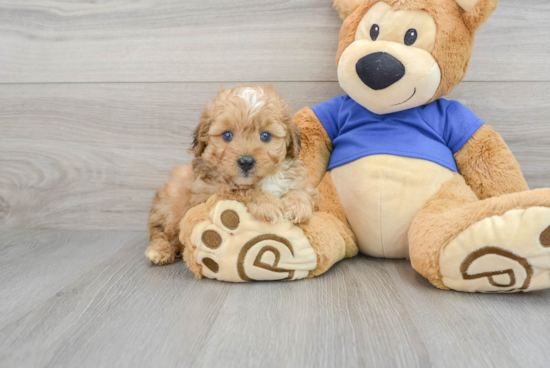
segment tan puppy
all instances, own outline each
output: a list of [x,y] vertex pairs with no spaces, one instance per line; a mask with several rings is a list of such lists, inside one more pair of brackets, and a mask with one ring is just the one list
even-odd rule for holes
[[156,193],[149,218],[149,232],[151,244],[145,255],[154,264],[170,264],[183,250],[184,245],[179,241],[180,222],[189,209],[208,200],[213,195],[243,202],[253,216],[260,220],[275,222],[285,218],[295,223],[307,222],[318,205],[318,192],[307,182],[307,170],[298,158],[300,150],[300,138],[298,128],[292,120],[286,103],[271,86],[251,86],[219,91],[216,99],[208,105],[194,134],[193,148],[195,157],[191,165],[183,165],[174,169],[168,182]]

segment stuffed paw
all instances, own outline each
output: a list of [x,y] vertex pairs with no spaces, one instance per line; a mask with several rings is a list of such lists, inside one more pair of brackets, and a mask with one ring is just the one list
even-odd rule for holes
[[317,265],[317,256],[308,239],[300,228],[285,220],[274,223],[261,222],[253,218],[242,203],[235,201],[219,201],[210,212],[206,221],[202,221],[193,228],[190,239],[195,262],[201,266],[203,276],[212,279],[231,282],[239,282],[273,280],[296,280],[305,278]]
[[507,293],[545,289],[550,287],[550,218],[550,209],[545,207],[535,207],[524,210],[512,210],[501,216],[489,217],[471,226],[450,243],[442,252],[440,260],[442,279],[445,285],[451,289],[470,292],[501,293]]

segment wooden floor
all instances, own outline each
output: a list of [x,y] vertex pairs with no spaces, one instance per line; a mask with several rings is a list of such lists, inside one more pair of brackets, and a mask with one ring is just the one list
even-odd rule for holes
[[325,275],[314,279],[291,282],[232,284],[197,279],[179,262],[170,266],[151,266],[142,255],[148,239],[144,232],[41,230],[7,230],[0,233],[0,367],[292,367],[548,367],[550,362],[550,291],[509,295],[464,294],[437,290],[411,269],[408,261],[379,260],[362,256],[340,263]]
[[[0,0],[0,368],[41,367],[442,367],[550,367],[550,291],[513,295],[472,295],[437,290],[411,269],[410,262],[359,257],[342,262],[320,278],[296,282],[235,285],[194,278],[181,262],[165,267],[152,267],[143,256],[147,244],[146,221],[153,194],[167,178],[171,167],[189,161],[190,136],[206,103],[219,88],[254,83],[272,83],[288,101],[293,111],[315,105],[343,92],[337,83],[335,61],[340,21],[329,0]],[[468,74],[452,95],[501,133],[517,157],[531,188],[550,187],[550,2],[546,0],[501,0],[497,11],[478,34]]]

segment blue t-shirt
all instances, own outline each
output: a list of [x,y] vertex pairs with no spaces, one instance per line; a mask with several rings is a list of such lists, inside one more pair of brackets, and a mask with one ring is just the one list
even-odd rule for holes
[[458,173],[457,167],[453,156],[483,124],[479,118],[459,102],[440,99],[427,105],[399,112],[383,115],[374,114],[347,96],[336,97],[312,108],[332,140],[333,150],[328,169],[337,167],[369,155],[386,154],[422,159],[437,163]]

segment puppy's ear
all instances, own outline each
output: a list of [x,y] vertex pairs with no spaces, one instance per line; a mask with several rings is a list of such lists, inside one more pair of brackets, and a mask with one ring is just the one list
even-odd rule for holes
[[219,101],[222,101],[226,99],[231,93],[232,90],[230,89],[224,89],[221,87],[220,87],[217,94],[217,98],[215,98]]
[[341,19],[344,20],[357,9],[362,2],[361,0],[334,0],[333,5],[333,6],[337,11]]
[[287,158],[294,158],[298,160],[301,149],[301,136],[299,128],[294,121],[290,120],[290,123],[288,124],[289,130],[289,142],[287,146]]
[[209,135],[208,137],[208,132],[212,123],[212,119],[213,113],[214,108],[213,103],[208,103],[207,107],[203,112],[201,116],[199,125],[196,128],[194,132],[192,145],[192,149],[196,158],[200,157],[202,154],[208,143]]
[[498,5],[498,0],[455,0],[457,3],[465,12],[463,15],[464,22],[471,32],[477,31],[481,25],[485,23],[490,16],[496,9]]

